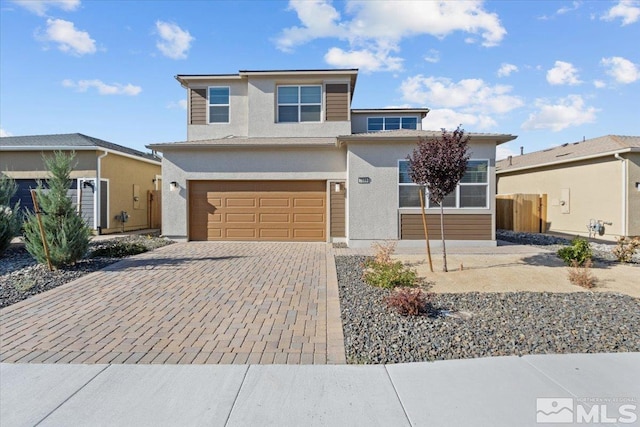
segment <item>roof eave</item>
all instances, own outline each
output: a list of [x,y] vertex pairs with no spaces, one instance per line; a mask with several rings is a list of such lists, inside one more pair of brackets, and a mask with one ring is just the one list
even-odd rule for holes
[[511,167],[507,169],[496,170],[497,174],[514,172],[531,169],[553,166],[561,164],[593,159],[603,157],[613,156],[616,154],[622,154],[632,152],[640,152],[640,148],[631,147],[623,149],[613,150],[601,153],[560,160],[544,163],[540,163],[533,165],[524,166],[518,167]]
[[161,159],[153,159],[123,152],[100,146],[0,146],[0,151],[102,151],[137,160],[158,165],[161,165]]

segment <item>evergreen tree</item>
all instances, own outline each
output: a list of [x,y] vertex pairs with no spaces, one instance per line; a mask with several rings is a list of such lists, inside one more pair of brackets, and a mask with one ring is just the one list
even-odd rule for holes
[[7,249],[11,241],[19,232],[21,225],[21,216],[19,210],[19,201],[15,203],[13,207],[11,205],[11,199],[15,194],[17,190],[17,186],[14,180],[3,174],[0,174],[0,256]]
[[[58,267],[73,264],[84,256],[88,249],[91,230],[76,210],[68,193],[71,183],[70,175],[75,154],[67,155],[56,151],[52,157],[43,157],[45,165],[50,173],[50,178],[46,180],[46,190],[40,181],[36,191],[45,237],[48,244],[50,259],[53,266]],[[28,252],[40,263],[47,263],[36,212],[28,212],[24,225],[25,233],[25,245]]]

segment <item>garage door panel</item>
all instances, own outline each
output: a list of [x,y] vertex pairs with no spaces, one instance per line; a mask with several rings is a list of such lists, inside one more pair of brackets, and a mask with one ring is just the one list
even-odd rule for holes
[[317,214],[294,214],[294,222],[297,223],[324,223],[324,215],[319,213]]
[[224,216],[227,223],[247,223],[256,224],[256,215],[251,213],[228,213]]
[[273,240],[287,240],[291,239],[291,230],[287,229],[260,229],[259,232],[260,238],[264,239]]
[[269,213],[267,214],[260,214],[259,219],[261,223],[275,223],[288,224],[291,220],[291,216],[287,213]]
[[264,197],[260,197],[259,202],[259,206],[265,208],[275,207],[286,208],[290,207],[290,198],[278,198]]
[[295,198],[294,201],[294,207],[324,207],[324,199],[315,197],[313,198]]
[[189,181],[189,239],[194,240],[217,240],[326,241],[326,181]]
[[224,207],[230,207],[256,208],[256,202],[255,198],[241,198],[229,197],[225,199]]

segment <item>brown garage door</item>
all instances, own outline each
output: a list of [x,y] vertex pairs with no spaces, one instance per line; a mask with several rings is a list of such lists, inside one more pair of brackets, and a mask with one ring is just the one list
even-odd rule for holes
[[277,241],[326,241],[326,182],[319,181],[189,181],[189,240],[254,240]]

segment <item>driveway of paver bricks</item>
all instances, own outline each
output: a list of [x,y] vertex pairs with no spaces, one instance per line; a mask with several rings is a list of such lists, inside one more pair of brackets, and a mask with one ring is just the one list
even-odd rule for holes
[[[320,243],[233,243],[193,242],[173,244],[149,253],[127,259],[50,291],[0,310],[0,361],[7,362],[71,363],[250,363],[324,364],[332,361],[332,348],[339,348],[342,344],[327,346],[327,258],[327,245]],[[341,327],[334,319],[328,323],[331,330]]]

